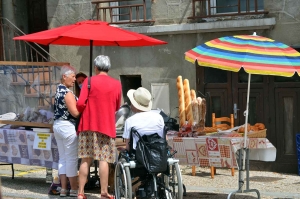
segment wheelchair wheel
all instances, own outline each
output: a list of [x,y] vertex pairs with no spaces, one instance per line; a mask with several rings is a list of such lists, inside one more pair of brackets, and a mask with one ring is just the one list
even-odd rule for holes
[[166,186],[170,191],[166,190],[166,198],[169,199],[182,199],[183,197],[183,187],[181,174],[180,170],[179,165],[178,163],[174,163],[173,165],[170,165],[170,176],[165,176],[165,180]]
[[124,168],[123,163],[126,162],[124,158],[120,159],[116,166],[115,171],[114,181],[115,185],[115,193],[116,199],[132,199],[132,187],[130,171],[129,167],[125,167]]

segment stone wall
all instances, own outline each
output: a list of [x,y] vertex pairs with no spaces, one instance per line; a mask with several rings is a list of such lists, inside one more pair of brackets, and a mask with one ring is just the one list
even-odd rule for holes
[[74,23],[78,21],[93,19],[94,12],[95,8],[93,7],[96,7],[91,4],[91,0],[50,0],[52,1],[47,1],[47,13],[48,17],[49,29],[63,25]]
[[269,15],[276,18],[276,24],[274,28],[275,29],[270,30],[270,38],[280,41],[288,45],[296,47],[300,47],[300,39],[299,35],[300,29],[300,14],[299,9],[300,5],[300,1],[296,0],[265,0],[264,3],[266,10],[268,10],[270,14]]
[[[296,0],[264,0],[265,8],[270,13],[264,17],[276,17],[276,24],[273,29],[263,30],[249,28],[247,31],[216,32],[212,29],[209,33],[192,33],[188,34],[184,33],[157,34],[153,37],[167,41],[167,45],[151,47],[128,48],[112,47],[93,47],[93,58],[100,54],[105,54],[110,56],[112,61],[112,68],[109,74],[119,80],[120,75],[141,75],[142,79],[142,85],[150,90],[152,83],[169,83],[170,87],[170,109],[172,110],[178,106],[177,90],[175,85],[177,76],[181,75],[185,78],[189,79],[191,88],[195,89],[196,83],[195,66],[184,60],[184,52],[211,39],[227,35],[242,34],[252,34],[255,30],[258,35],[269,37],[292,46],[300,46],[300,38],[298,35],[300,31],[300,18],[298,10],[300,2]],[[78,0],[74,1],[64,0],[57,0],[55,1],[48,1],[48,17],[50,28],[66,24],[74,23],[79,20],[86,20],[94,17],[95,10],[93,5],[88,0]],[[154,25],[161,28],[173,24],[183,24],[188,22],[186,17],[191,16],[191,0],[151,0],[152,6],[152,17],[156,21]],[[50,46],[50,53],[60,61],[69,62],[79,70],[88,74],[89,68],[89,56],[90,52],[88,47],[67,46]],[[177,114],[175,110],[173,117]]]
[[170,24],[178,24],[185,23],[189,20],[186,18],[192,15],[192,3],[191,5],[192,0],[152,0],[152,8],[151,6],[152,13],[151,11],[152,16],[155,21],[155,25]]

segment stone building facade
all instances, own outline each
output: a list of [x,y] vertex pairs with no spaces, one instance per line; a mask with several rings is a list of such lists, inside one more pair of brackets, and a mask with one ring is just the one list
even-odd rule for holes
[[[236,125],[243,125],[243,118],[244,102],[242,98],[245,88],[244,84],[235,92],[241,94],[240,98],[233,97],[234,86],[228,90],[228,85],[234,85],[235,74],[229,72],[225,74],[229,77],[228,83],[220,86],[219,90],[214,87],[207,87],[206,79],[200,79],[201,74],[195,66],[185,60],[184,53],[198,45],[215,38],[230,35],[246,34],[250,35],[255,32],[259,35],[271,38],[284,43],[298,49],[300,45],[300,15],[299,11],[300,4],[299,0],[258,0],[268,14],[254,15],[222,16],[209,17],[200,19],[189,19],[193,14],[193,0],[145,0],[150,12],[149,17],[156,22],[149,24],[124,24],[119,26],[126,29],[148,35],[166,41],[167,45],[148,47],[123,48],[119,47],[93,47],[94,57],[102,53],[111,57],[112,67],[109,73],[113,77],[121,80],[123,85],[123,97],[126,102],[126,93],[128,89],[142,86],[154,92],[157,85],[161,85],[160,89],[164,91],[158,97],[162,103],[158,103],[157,107],[163,106],[171,117],[177,118],[178,114],[178,101],[176,83],[176,78],[180,75],[185,79],[189,80],[191,88],[200,91],[204,96],[207,91],[212,95],[224,92],[225,100],[221,107],[220,114],[227,115],[233,112],[233,104],[237,103],[240,109],[239,116],[236,120]],[[274,107],[288,107],[286,101],[296,100],[296,98],[279,96],[281,87],[284,92],[289,92],[296,96],[300,95],[298,91],[298,79],[287,85],[273,77],[262,77],[261,87],[257,87],[258,98],[260,102],[260,109],[256,108],[258,116],[253,119],[265,123],[268,128],[268,137],[280,152],[278,152],[278,162],[286,161],[292,171],[296,171],[295,134],[299,128],[298,115],[296,111],[292,114],[293,121],[286,120],[282,113],[286,113],[286,109],[275,111]],[[45,1],[46,5],[48,29],[84,20],[97,19],[95,5],[89,0],[52,0]],[[88,74],[89,68],[89,48],[76,46],[53,46],[49,46],[49,53],[59,61],[68,62],[79,70]],[[9,0],[2,0],[3,17],[9,18],[26,32],[28,23],[21,13],[26,14],[23,3],[17,2],[12,5]],[[284,170],[286,164],[279,166],[266,165],[267,168],[278,171]],[[213,111],[217,111],[216,105],[212,102],[209,114]],[[295,102],[292,109],[300,110],[300,106]],[[267,104],[270,96],[272,107]],[[289,148],[287,143],[292,143],[293,147]],[[282,132],[287,132],[285,137]],[[283,145],[280,140],[285,140]],[[197,7],[196,12],[200,12]],[[210,115],[207,116],[209,121]]]

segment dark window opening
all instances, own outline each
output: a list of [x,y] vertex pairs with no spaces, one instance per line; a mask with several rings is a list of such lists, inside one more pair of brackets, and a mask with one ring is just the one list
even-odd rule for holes
[[[238,1],[236,0],[225,0],[227,1],[221,0],[216,0],[217,12],[218,13],[239,12],[238,11],[238,7],[233,5],[238,5]],[[250,11],[255,11],[255,0],[251,1],[245,0],[240,0],[240,6],[241,12]],[[261,0],[257,0],[257,9],[259,10],[263,10],[264,8],[264,2]]]
[[[120,5],[132,5],[143,4],[143,0],[130,0],[132,1],[127,1],[119,2]],[[151,3],[150,3],[146,1],[146,19],[151,19]],[[132,15],[132,19],[137,19],[136,7],[132,7],[134,8],[131,8]],[[142,7],[139,7],[139,14],[138,12],[139,19],[143,19],[144,13],[144,11]],[[119,10],[120,14],[130,13],[128,12],[130,12],[129,8],[120,8]],[[127,15],[121,15],[119,20],[129,20],[129,16]]]
[[[239,81],[239,83],[248,83],[248,80],[249,74],[245,72],[246,71],[242,68],[238,73]],[[255,75],[251,74],[251,83],[262,83],[263,81],[263,76],[261,75]]]
[[205,67],[204,70],[205,79],[205,83],[227,83],[227,73],[228,71],[213,68]]
[[142,86],[141,83],[141,75],[120,75],[121,82],[122,86],[122,91],[124,102],[125,103],[131,104],[129,98],[127,96],[127,92],[131,89],[136,89]]

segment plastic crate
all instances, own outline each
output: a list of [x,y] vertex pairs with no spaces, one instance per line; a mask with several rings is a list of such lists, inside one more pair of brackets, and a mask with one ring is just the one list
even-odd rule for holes
[[298,166],[298,174],[300,177],[300,133],[296,134],[296,148],[297,152]]

